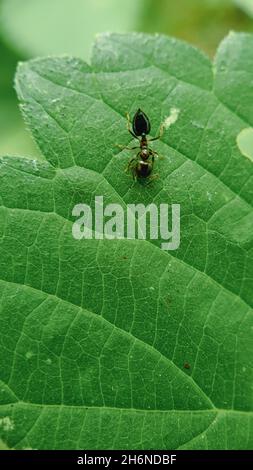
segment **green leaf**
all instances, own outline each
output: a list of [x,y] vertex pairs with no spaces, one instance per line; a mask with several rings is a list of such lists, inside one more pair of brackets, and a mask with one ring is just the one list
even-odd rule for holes
[[[231,33],[220,46],[213,66],[201,52],[182,42],[161,36],[107,34],[99,37],[94,47],[91,66],[73,58],[45,58],[21,64],[17,73],[16,86],[25,119],[48,163],[32,162],[22,158],[2,157],[1,162],[0,254],[1,338],[0,346],[1,386],[0,426],[2,440],[9,448],[74,449],[157,449],[253,449],[253,382],[252,370],[253,336],[252,293],[253,265],[253,164],[237,147],[237,134],[253,124],[252,106],[253,36]],[[181,243],[178,250],[167,252],[160,250],[160,240],[75,240],[72,236],[72,209],[77,202],[93,205],[95,195],[103,195],[106,203],[181,203]],[[161,178],[146,186],[132,181],[124,171],[130,156],[128,151],[119,152],[114,144],[132,142],[126,128],[125,111],[134,112],[140,106],[149,115],[152,125],[152,135],[156,134],[161,122],[177,108],[177,118],[154,148],[165,157],[156,166]]]

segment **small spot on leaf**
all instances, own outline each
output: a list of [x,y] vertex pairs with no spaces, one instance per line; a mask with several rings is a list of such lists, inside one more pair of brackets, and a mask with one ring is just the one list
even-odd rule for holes
[[237,144],[241,153],[253,162],[253,128],[245,128],[238,134],[237,139]]
[[6,432],[11,431],[15,428],[13,420],[9,417],[7,416],[0,419],[0,428],[2,428],[2,430]]

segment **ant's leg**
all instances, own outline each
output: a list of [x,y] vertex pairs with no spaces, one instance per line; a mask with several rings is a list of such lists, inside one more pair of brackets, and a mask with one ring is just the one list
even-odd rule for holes
[[139,148],[138,146],[132,147],[125,146],[120,144],[116,144],[114,145],[122,150],[126,149],[127,150],[134,150]]
[[[154,167],[154,164],[155,158],[153,154],[152,156],[152,171]],[[153,152],[154,155],[155,152]]]
[[127,128],[129,132],[135,139],[138,138],[134,133],[131,128],[131,122],[129,113],[127,111],[126,115],[127,119]]
[[162,136],[164,132],[164,126],[162,123],[159,130],[159,132],[158,136],[150,139],[148,140],[151,141],[159,140]]
[[148,181],[147,184],[149,184],[154,180],[159,178],[159,174],[153,174],[155,175],[151,175],[148,177]]
[[[159,178],[159,174],[152,174],[152,171],[148,177],[148,183],[146,184],[149,184],[154,180]],[[153,172],[155,157],[154,159],[154,154],[152,157],[152,170]]]
[[132,163],[136,161],[136,157],[133,157],[128,163],[127,168],[126,166],[125,172],[130,172],[128,171],[134,167],[136,166]]
[[[148,182],[147,184],[149,184],[154,180],[160,177],[159,176],[158,174],[152,174],[152,171],[148,177],[147,176]],[[153,154],[152,159],[152,170],[153,172],[155,158]]]
[[164,156],[161,155],[157,152],[151,149],[150,150],[151,155],[154,155],[161,159],[164,159]]
[[133,176],[133,180],[136,182],[138,178],[137,173],[135,167],[132,171]]
[[137,177],[136,166],[136,162],[135,164],[131,164],[129,168],[130,171],[131,169],[131,174],[134,181],[137,181]]

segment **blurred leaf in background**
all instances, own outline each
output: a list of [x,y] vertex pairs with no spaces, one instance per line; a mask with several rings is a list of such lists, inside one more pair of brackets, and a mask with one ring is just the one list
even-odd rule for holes
[[253,22],[238,6],[242,7],[239,3],[251,4],[251,8],[253,11],[253,0],[151,0],[147,0],[148,8],[145,9],[143,28],[146,32],[152,32],[156,31],[180,38],[190,42],[206,51],[211,56],[213,56],[221,40],[227,35],[230,30],[241,31],[253,31]]
[[0,43],[1,65],[0,88],[0,154],[23,154],[39,157],[39,153],[24,126],[13,89],[13,78],[18,60],[44,55],[68,54],[80,57],[88,61],[94,36],[102,31],[125,32],[136,31],[164,33],[184,39],[204,49],[209,55],[213,54],[219,42],[230,30],[253,31],[253,21],[249,14],[253,12],[253,0],[176,0],[90,0],[0,0],[0,35],[2,39]]
[[96,33],[106,31],[125,32],[136,29],[139,23],[139,16],[143,0],[129,0],[122,2],[122,0],[11,0],[3,0],[2,11],[2,23],[3,31],[7,40],[28,57],[40,55],[60,54],[65,53],[89,59],[92,42]]
[[247,14],[252,17],[253,17],[253,0],[234,0],[234,3],[240,8]]
[[104,0],[42,0],[2,0],[1,17],[1,25],[2,33],[9,44],[27,58],[41,55],[60,54],[65,53],[81,57],[88,61],[93,40],[96,33],[107,31],[124,32],[135,30],[139,31],[163,33],[179,37],[200,46],[210,54],[214,53],[221,39],[232,29],[236,30],[253,31],[253,22],[246,14],[253,13],[253,0],[176,0]]
[[40,153],[35,146],[30,135],[26,129],[17,103],[16,94],[13,88],[13,78],[15,73],[17,61],[21,58],[5,46],[0,40],[1,71],[0,76],[0,154],[21,154],[39,157]]

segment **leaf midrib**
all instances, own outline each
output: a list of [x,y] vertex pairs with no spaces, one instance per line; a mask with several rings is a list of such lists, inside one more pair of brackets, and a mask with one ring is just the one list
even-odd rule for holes
[[48,408],[77,409],[84,410],[113,411],[117,411],[143,413],[171,414],[203,414],[214,413],[216,416],[224,414],[240,414],[248,416],[253,416],[253,410],[244,410],[230,409],[218,408],[194,409],[171,409],[165,410],[155,409],[127,408],[116,407],[108,406],[103,406],[77,405],[73,404],[73,405],[62,403],[43,403],[27,402],[22,400],[18,400],[18,401],[6,404],[0,404],[0,408],[12,408],[15,406],[19,406],[44,408]]

